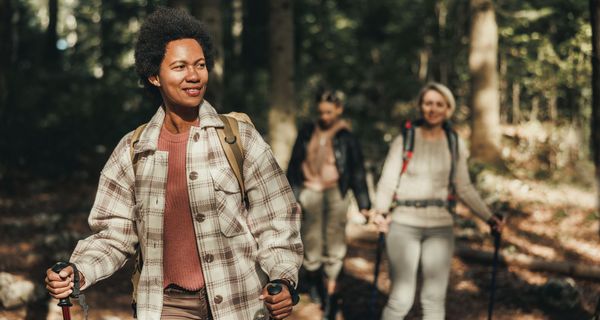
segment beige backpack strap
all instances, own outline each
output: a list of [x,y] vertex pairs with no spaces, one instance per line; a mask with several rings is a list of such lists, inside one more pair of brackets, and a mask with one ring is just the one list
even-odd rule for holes
[[222,148],[238,182],[240,189],[243,201],[246,202],[246,195],[243,177],[243,160],[244,158],[240,138],[238,121],[232,117],[224,115],[218,115],[224,124],[224,128],[216,128]]
[[131,139],[130,150],[130,157],[133,165],[134,173],[135,175],[137,172],[137,162],[138,158],[136,157],[135,156],[134,149],[135,145],[139,142],[141,135],[143,131],[147,125],[147,123],[144,123],[135,129]]
[[[143,262],[141,251],[138,244],[136,248],[135,257],[135,263],[134,268],[131,279],[132,287],[132,304],[133,314],[134,318],[137,318],[137,303],[136,301],[137,297],[138,285],[141,273]],[[141,135],[148,123],[145,123],[136,128],[133,134],[131,139],[130,150],[130,156],[132,163],[135,177],[137,175],[137,171],[138,157],[135,156],[134,149],[135,145],[139,142]]]

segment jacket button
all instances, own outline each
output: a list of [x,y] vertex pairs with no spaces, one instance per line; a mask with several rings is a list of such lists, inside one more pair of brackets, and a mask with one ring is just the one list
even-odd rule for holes
[[197,214],[196,215],[196,220],[199,222],[201,222],[205,221],[206,217],[206,215],[204,214],[199,213]]
[[214,303],[219,304],[223,301],[223,297],[220,295],[216,295],[214,298]]
[[200,136],[200,135],[197,131],[193,136],[193,140],[196,142],[199,140]]
[[198,177],[198,173],[194,171],[192,171],[191,173],[190,171],[189,178],[191,180],[196,180]]
[[211,262],[214,260],[214,256],[212,254],[208,254],[204,256],[206,257],[204,258],[206,262],[210,263]]

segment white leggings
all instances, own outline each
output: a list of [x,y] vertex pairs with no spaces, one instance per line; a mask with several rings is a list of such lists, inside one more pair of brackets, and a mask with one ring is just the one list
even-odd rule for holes
[[382,319],[387,320],[399,320],[404,318],[411,308],[413,304],[417,281],[417,272],[420,261],[423,278],[423,283],[420,297],[424,320],[443,320],[445,316],[445,300],[454,246],[454,238],[452,226],[442,227],[426,228],[407,226],[392,222],[386,240],[386,249],[390,264],[390,276],[392,283],[389,299],[384,309]]

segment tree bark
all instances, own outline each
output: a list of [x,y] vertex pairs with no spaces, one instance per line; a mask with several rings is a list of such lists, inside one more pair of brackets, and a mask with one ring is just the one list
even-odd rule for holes
[[[591,143],[594,162],[596,170],[597,192],[597,203],[600,204],[600,19],[600,0],[589,0],[590,11],[590,15],[592,31],[592,106],[591,129]],[[600,237],[600,227],[598,233]]]
[[497,62],[498,46],[498,33],[493,4],[491,0],[471,0],[470,4],[471,16],[470,46],[469,53],[469,68],[471,76],[471,96],[472,118],[471,153],[473,157],[483,161],[496,163],[500,162],[499,154],[500,136],[499,103]]
[[295,124],[294,99],[294,55],[293,1],[289,0],[270,0],[270,18],[269,22],[270,38],[269,48],[270,66],[270,99],[271,103],[268,120],[270,141],[275,157],[280,165],[285,168],[288,164],[292,146],[296,136],[297,130]]
[[518,124],[520,121],[520,116],[521,118],[520,111],[520,94],[521,90],[520,85],[518,82],[513,82],[512,87],[512,124]]
[[55,67],[57,66],[58,58],[57,39],[58,41],[57,30],[58,8],[58,0],[48,0],[48,26],[46,30],[46,43],[44,57],[44,63],[46,66]]
[[531,109],[530,114],[529,121],[534,122],[539,121],[539,111],[540,99],[538,96],[534,96],[531,100]]
[[557,86],[553,85],[548,94],[547,102],[548,108],[548,116],[550,121],[554,123],[556,121],[558,117],[557,96]]
[[12,41],[12,13],[11,0],[0,0],[0,43],[3,43],[0,46],[0,119],[4,119],[0,123],[4,122],[5,119],[4,114],[8,108],[7,102],[8,100],[8,70],[11,63]]
[[222,110],[224,84],[223,86],[224,56],[223,33],[221,1],[217,0],[204,0],[195,2],[193,8],[194,16],[202,21],[206,26],[211,36],[213,44],[214,66],[210,74],[207,93],[206,97],[213,105]]

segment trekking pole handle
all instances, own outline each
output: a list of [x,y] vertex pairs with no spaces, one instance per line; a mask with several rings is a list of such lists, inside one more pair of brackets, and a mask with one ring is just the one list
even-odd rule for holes
[[[491,233],[494,238],[499,238],[500,236],[500,232],[497,231],[495,227],[498,224],[496,220],[492,218],[491,217],[488,221],[488,223],[491,229]],[[502,222],[504,220],[504,216],[498,213],[496,213],[492,216],[494,217],[500,221]]]
[[[50,269],[57,274],[63,269],[70,265],[69,264],[65,262],[58,262]],[[73,305],[70,301],[69,297],[65,297],[67,298],[63,298],[59,299],[58,307],[59,306],[63,307],[65,306],[70,307]]]

